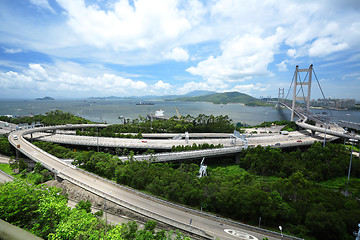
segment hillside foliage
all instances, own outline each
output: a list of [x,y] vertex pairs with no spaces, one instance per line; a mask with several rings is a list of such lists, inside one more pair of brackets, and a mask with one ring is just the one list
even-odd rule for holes
[[68,207],[68,200],[65,196],[61,194],[61,189],[44,185],[29,185],[23,181],[15,180],[1,185],[0,186],[0,218],[12,224],[20,227],[44,239],[54,240],[93,239],[113,240],[117,239],[122,240],[145,239],[154,240],[169,240],[173,239],[180,240],[191,240],[178,232],[174,233],[171,231],[159,230],[155,230],[157,225],[155,221],[148,221],[145,225],[144,229],[139,229],[136,221],[114,225],[107,224],[105,220],[100,217],[102,215],[97,213],[93,214],[89,211],[92,203],[81,201],[72,209]]
[[90,121],[80,117],[74,115],[70,113],[65,113],[59,110],[56,110],[48,112],[44,115],[41,114],[29,117],[15,117],[11,118],[6,116],[0,116],[0,120],[3,121],[16,124],[25,123],[30,124],[40,122],[40,123],[45,125],[46,126],[54,125],[71,124],[78,124],[91,123]]

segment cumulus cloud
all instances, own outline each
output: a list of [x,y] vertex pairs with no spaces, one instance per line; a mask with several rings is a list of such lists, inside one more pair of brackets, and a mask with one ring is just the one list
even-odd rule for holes
[[190,58],[189,57],[188,51],[182,48],[178,47],[174,48],[169,53],[165,54],[165,58],[166,58],[177,61],[186,61]]
[[185,13],[177,8],[178,4],[176,0],[163,1],[159,0],[152,1],[142,0],[135,1],[133,6],[126,0],[122,0],[118,1],[114,4],[114,8],[106,11],[99,9],[99,5],[86,5],[84,1],[78,0],[58,0],[58,2],[66,11],[68,18],[68,25],[83,43],[100,48],[110,48],[114,50],[125,50],[144,49],[156,47],[159,44],[163,44],[176,38],[181,34],[190,28],[190,23],[185,17]]
[[332,53],[335,52],[347,49],[349,44],[338,42],[334,39],[328,38],[320,38],[322,39],[318,39],[312,43],[309,49],[309,56],[311,56],[322,57]]
[[206,82],[201,82],[189,81],[191,82],[186,82],[183,86],[178,88],[177,94],[185,94],[192,91],[197,90],[215,90],[215,89],[210,87]]
[[171,85],[169,83],[165,83],[161,80],[160,80],[153,86],[156,90],[157,89],[167,90],[171,88]]
[[[80,61],[71,65],[31,65],[24,72],[12,69],[18,78],[25,76],[45,88],[45,83],[59,81],[59,87],[77,87],[69,81],[88,82],[99,81],[122,88],[159,89],[166,89],[167,85],[178,86],[183,83],[164,82],[150,83],[144,81],[136,81],[136,74],[143,73],[143,69],[129,73],[128,65],[137,65],[139,70],[143,66],[165,61],[171,64],[182,62],[180,66],[187,64],[186,73],[174,73],[187,79],[190,73],[193,81],[179,87],[182,91],[195,89],[224,90],[233,88],[235,84],[247,82],[243,86],[249,86],[260,76],[265,79],[276,71],[285,71],[290,63],[285,58],[291,61],[295,58],[299,62],[306,62],[311,60],[334,59],[342,53],[358,52],[360,39],[360,10],[356,1],[288,1],[274,0],[270,1],[254,0],[250,2],[243,0],[221,0],[211,1],[189,0],[137,0],[133,1],[123,0],[102,1],[84,0],[56,0],[56,10],[61,9],[61,14],[56,14],[54,1],[42,0],[30,0],[30,4],[22,5],[24,11],[13,11],[18,5],[0,3],[0,7],[4,9],[0,17],[0,27],[3,33],[0,41],[5,53],[21,53],[22,49],[32,53],[47,54],[44,58],[55,63],[59,59],[66,61]],[[176,79],[169,76],[152,76],[146,78],[157,79]],[[81,91],[96,89],[83,84]],[[143,74],[155,75],[158,66],[154,65],[155,70]],[[101,65],[105,68],[111,64],[111,71],[101,69]],[[81,65],[96,65],[96,70]],[[33,11],[35,6],[43,11]],[[127,73],[119,74],[118,69]],[[49,11],[54,12],[50,18]],[[28,60],[27,62],[40,62]]]
[[254,85],[255,84],[237,85],[231,90],[233,91],[237,91],[251,95],[252,94],[256,93],[260,91],[265,91],[269,89],[270,87],[270,85],[268,84],[257,83]]
[[296,49],[288,49],[287,54],[289,57],[295,57],[296,55]]
[[223,43],[221,48],[222,54],[216,57],[211,56],[206,60],[198,63],[196,67],[191,67],[186,70],[192,74],[201,76],[211,84],[217,84],[229,81],[244,81],[245,77],[264,75],[269,75],[270,73],[267,68],[268,64],[272,62],[275,53],[281,40],[281,36],[283,31],[282,28],[278,28],[275,34],[264,38],[258,35],[253,35],[247,34],[243,36],[239,36]]
[[285,60],[280,63],[275,65],[278,67],[278,71],[283,71],[281,72],[288,71],[287,66],[287,62],[289,61]]
[[[80,93],[92,96],[96,93],[100,92],[103,94],[116,94],[118,97],[121,94],[128,96],[132,94],[139,94],[149,87],[144,81],[137,81],[113,74],[100,74],[96,76],[88,76],[80,75],[69,72],[57,72],[59,71],[52,72],[51,67],[43,66],[40,64],[29,64],[28,68],[21,72],[7,71],[9,72],[1,72],[2,87],[7,88],[14,88],[15,86],[19,86],[30,89],[56,93],[69,96],[79,96]],[[166,88],[167,84],[163,82],[162,87]],[[157,85],[160,86],[161,82]]]

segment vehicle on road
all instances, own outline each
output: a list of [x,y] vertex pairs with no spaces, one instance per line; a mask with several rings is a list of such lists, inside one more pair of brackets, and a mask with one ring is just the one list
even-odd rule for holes
[[13,138],[14,140],[18,140],[18,136],[16,135],[14,135]]
[[280,146],[282,144],[278,143],[275,143],[275,146]]
[[302,142],[302,140],[297,140],[297,142]]

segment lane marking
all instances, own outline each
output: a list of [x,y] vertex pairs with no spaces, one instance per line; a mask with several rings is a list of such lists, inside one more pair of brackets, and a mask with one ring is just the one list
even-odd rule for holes
[[257,240],[259,239],[255,237],[246,233],[236,230],[230,229],[224,229],[225,232],[231,235],[235,236],[244,240]]

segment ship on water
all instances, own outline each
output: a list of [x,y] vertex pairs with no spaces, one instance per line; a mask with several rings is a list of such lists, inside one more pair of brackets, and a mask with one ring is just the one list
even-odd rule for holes
[[163,120],[167,120],[170,118],[165,116],[164,115],[164,111],[160,109],[159,109],[156,111],[155,112],[153,115],[152,113],[147,115],[148,119],[151,120],[157,119],[157,120],[161,119]]
[[140,102],[136,103],[136,105],[154,105],[154,103],[150,102]]

